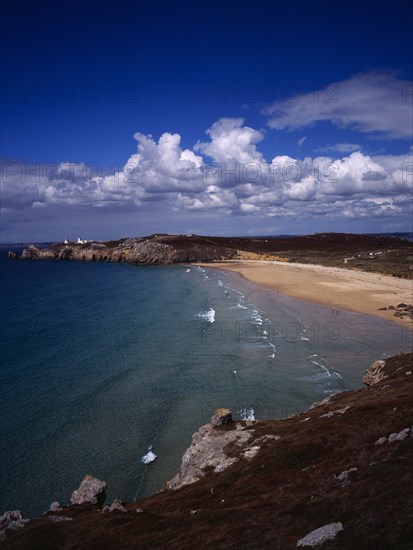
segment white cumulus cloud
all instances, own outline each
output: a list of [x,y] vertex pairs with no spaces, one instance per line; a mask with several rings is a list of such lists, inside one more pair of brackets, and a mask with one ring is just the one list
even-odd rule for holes
[[114,173],[106,173],[103,169],[83,163],[62,163],[55,165],[26,166],[21,164],[4,163],[2,169],[2,206],[7,215],[16,211],[38,210],[44,207],[119,209],[147,208],[151,202],[151,211],[158,211],[161,218],[165,211],[211,213],[224,217],[247,216],[260,218],[309,219],[391,218],[409,215],[412,205],[413,154],[369,156],[360,151],[355,151],[336,160],[328,154],[300,159],[285,155],[277,155],[267,161],[257,147],[265,133],[247,126],[241,118],[226,118],[215,122],[207,132],[208,140],[196,142],[192,149],[182,149],[180,134],[165,132],[156,140],[150,135],[136,133],[137,148],[123,167]]

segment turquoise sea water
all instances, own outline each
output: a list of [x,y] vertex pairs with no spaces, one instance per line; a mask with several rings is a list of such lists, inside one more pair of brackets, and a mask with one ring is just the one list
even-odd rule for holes
[[[188,266],[137,267],[128,265],[63,262],[10,262],[1,256],[1,407],[1,489],[0,511],[18,509],[29,516],[43,513],[54,499],[65,504],[86,473],[108,481],[108,497],[130,500],[161,490],[178,469],[184,450],[189,446],[192,433],[209,420],[216,406],[229,406],[238,417],[279,418],[305,410],[309,405],[333,392],[360,387],[362,374],[371,361],[411,348],[408,336],[399,326],[373,317],[312,305],[262,290],[234,274]],[[148,465],[141,462],[151,445],[158,458]]]

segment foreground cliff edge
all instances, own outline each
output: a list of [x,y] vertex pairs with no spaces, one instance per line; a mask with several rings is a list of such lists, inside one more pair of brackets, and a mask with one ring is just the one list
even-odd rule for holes
[[106,483],[87,475],[77,490],[72,493],[70,506],[56,503],[40,518],[24,520],[18,511],[4,513],[1,520],[3,547],[13,549],[54,549],[211,548],[274,548],[319,547],[331,549],[412,549],[413,538],[413,352],[374,363],[367,371],[364,380],[366,388],[334,395],[301,414],[280,421],[232,422],[230,410],[218,409],[210,424],[200,428],[183,458],[181,470],[167,485],[167,489],[140,502],[126,503],[116,500],[104,507]]

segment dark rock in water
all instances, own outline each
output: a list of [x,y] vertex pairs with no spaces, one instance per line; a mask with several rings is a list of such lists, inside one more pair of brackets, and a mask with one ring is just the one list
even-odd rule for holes
[[401,303],[397,305],[397,308],[401,308],[400,309],[408,307],[408,305],[404,303]]
[[230,409],[224,408],[220,408],[216,409],[215,413],[211,420],[211,425],[214,426],[221,426],[229,423],[232,422],[232,413]]
[[387,310],[387,307],[381,307],[379,308],[377,309],[379,310]]
[[6,511],[0,518],[0,541],[3,541],[6,537],[6,530],[17,530],[23,527],[29,520],[27,519],[23,519],[21,512],[18,509],[13,511]]
[[18,259],[18,257],[16,253],[14,251],[10,250],[7,255],[8,259],[13,260]]
[[396,308],[392,305],[391,305],[387,308],[390,310],[394,310]]
[[387,376],[384,374],[385,360],[377,360],[368,368],[363,378],[363,382],[368,386],[370,386],[379,382]]
[[88,503],[95,504],[99,507],[102,506],[106,497],[106,490],[107,486],[106,482],[97,479],[87,474],[82,481],[78,489],[73,492],[70,500],[71,504],[79,504]]

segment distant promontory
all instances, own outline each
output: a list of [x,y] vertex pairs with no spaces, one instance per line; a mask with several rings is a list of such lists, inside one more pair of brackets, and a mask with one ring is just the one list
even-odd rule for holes
[[197,262],[213,262],[229,260],[250,260],[295,262],[316,264],[383,273],[405,278],[413,279],[413,242],[404,239],[380,235],[333,233],[319,233],[313,235],[286,237],[213,237],[206,236],[155,234],[145,237],[127,238],[111,241],[85,241],[56,243],[45,247],[30,246],[21,253],[20,258],[26,260],[67,260],[113,262],[122,262],[145,265],[167,264]]

